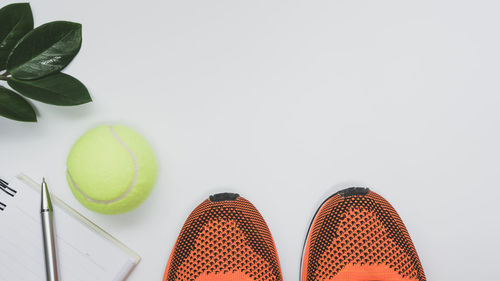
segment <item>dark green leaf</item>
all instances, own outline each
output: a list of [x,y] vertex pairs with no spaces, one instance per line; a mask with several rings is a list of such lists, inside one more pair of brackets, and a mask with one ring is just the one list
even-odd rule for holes
[[37,121],[35,112],[31,105],[23,98],[14,92],[1,86],[0,87],[0,115],[14,120],[20,121],[35,122]]
[[37,79],[60,71],[69,64],[76,55],[80,49],[82,40],[81,33],[81,24],[62,21],[57,21],[48,23],[36,28],[23,37],[19,43],[15,46],[8,59],[7,64],[7,69],[16,79],[30,80]]
[[87,89],[82,83],[72,76],[62,73],[58,73],[36,80],[20,80],[13,78],[8,80],[8,84],[14,89],[26,97],[50,104],[66,106],[83,104],[91,101],[91,98]]
[[14,47],[21,38],[33,28],[33,18],[31,9],[29,3],[19,3],[8,5],[0,9],[0,70],[5,69],[8,56]]

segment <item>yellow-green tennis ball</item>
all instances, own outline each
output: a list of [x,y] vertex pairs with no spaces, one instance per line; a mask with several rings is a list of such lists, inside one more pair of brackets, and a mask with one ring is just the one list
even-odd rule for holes
[[127,212],[139,206],[148,196],[152,190],[157,176],[157,164],[153,151],[147,141],[135,131],[125,126],[115,125],[111,126],[99,126],[88,131],[78,139],[72,148],[68,156],[66,177],[73,194],[84,206],[94,211],[105,214],[117,214]]

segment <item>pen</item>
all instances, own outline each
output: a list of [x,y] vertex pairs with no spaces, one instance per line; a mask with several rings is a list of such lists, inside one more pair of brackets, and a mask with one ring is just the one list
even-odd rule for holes
[[59,281],[58,274],[55,241],[55,235],[53,223],[53,209],[50,197],[45,179],[44,178],[42,183],[41,202],[41,212],[42,226],[44,249],[45,256],[46,276],[46,281]]

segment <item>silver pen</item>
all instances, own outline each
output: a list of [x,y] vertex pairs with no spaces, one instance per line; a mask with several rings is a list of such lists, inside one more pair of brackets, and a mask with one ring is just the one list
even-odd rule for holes
[[41,198],[41,212],[42,226],[44,249],[45,256],[46,278],[47,281],[59,281],[58,272],[58,268],[57,263],[55,241],[55,236],[53,220],[53,209],[50,197],[45,179],[44,178],[42,183]]

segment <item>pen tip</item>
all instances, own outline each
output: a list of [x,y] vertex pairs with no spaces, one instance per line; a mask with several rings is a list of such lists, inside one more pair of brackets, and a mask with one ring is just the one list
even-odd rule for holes
[[41,209],[43,211],[52,211],[52,205],[51,201],[50,196],[47,185],[45,181],[45,179],[44,177],[41,186]]

